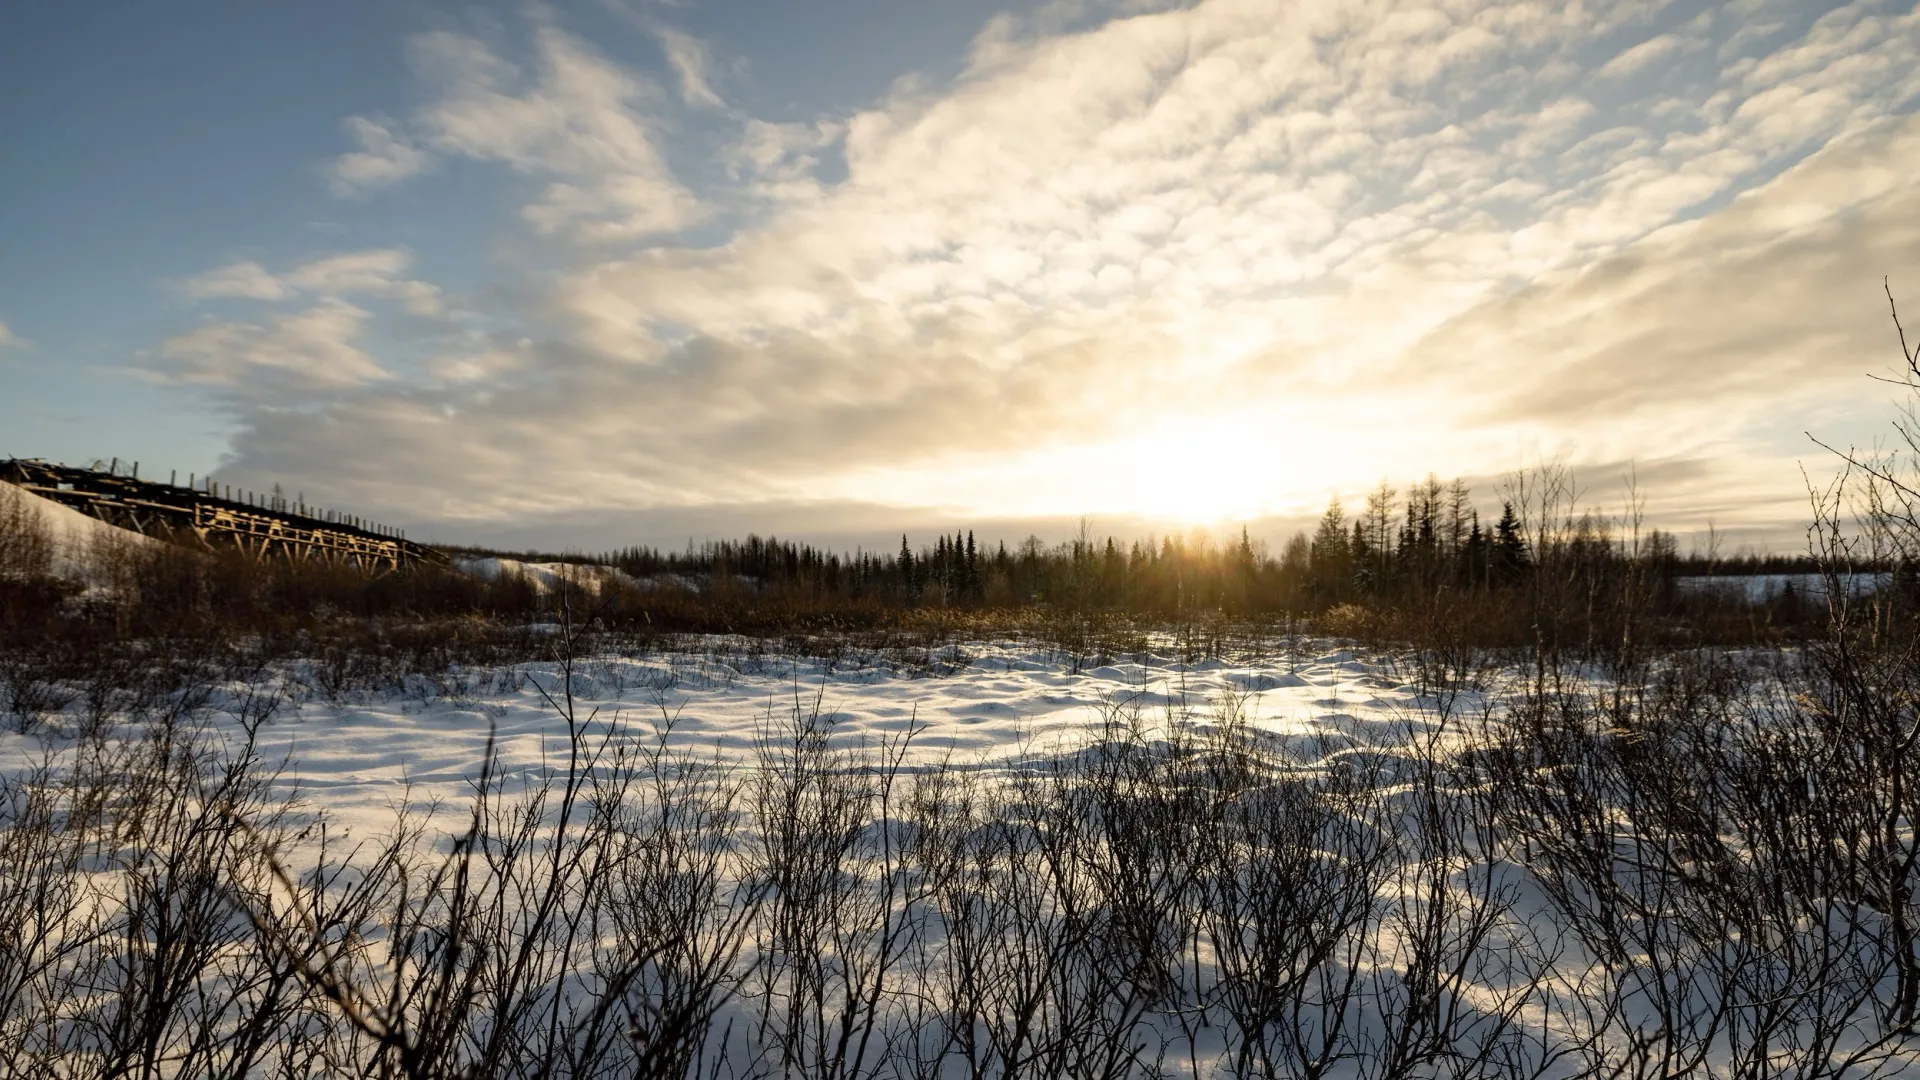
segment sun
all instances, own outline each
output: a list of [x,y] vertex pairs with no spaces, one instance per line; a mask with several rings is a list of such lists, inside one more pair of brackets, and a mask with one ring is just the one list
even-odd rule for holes
[[1285,428],[1239,417],[1172,423],[1151,431],[1084,449],[1091,467],[1079,474],[1077,500],[1094,511],[1197,525],[1244,520],[1272,512],[1278,503],[1286,501],[1299,470],[1300,441]]
[[1328,451],[1329,433],[1285,409],[1251,409],[1170,420],[1146,430],[1090,442],[943,459],[846,477],[845,492],[868,501],[907,506],[935,505],[964,516],[988,518],[1103,518],[1163,523],[1167,527],[1218,526],[1270,515],[1317,511],[1349,461]]

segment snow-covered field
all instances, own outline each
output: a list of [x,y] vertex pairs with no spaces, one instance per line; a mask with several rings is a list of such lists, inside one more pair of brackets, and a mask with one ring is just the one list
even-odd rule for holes
[[[1209,726],[1226,707],[1257,731],[1308,756],[1351,746],[1386,747],[1405,741],[1408,723],[1429,715],[1435,703],[1387,668],[1340,647],[1307,648],[1296,658],[1246,664],[1208,659],[1190,664],[1151,654],[1091,667],[1025,643],[980,643],[935,653],[936,676],[877,664],[844,668],[817,660],[751,654],[724,638],[699,648],[644,657],[594,656],[575,662],[572,680],[575,718],[594,733],[742,768],[754,766],[763,737],[776,737],[797,712],[831,723],[836,747],[876,749],[905,740],[905,763],[916,768],[936,762],[990,772],[1085,743],[1121,720],[1163,732],[1169,725]],[[550,767],[569,745],[561,664],[545,661],[408,679],[404,686],[330,700],[315,684],[310,664],[292,664],[274,672],[271,687],[280,701],[257,737],[260,753],[283,764],[276,787],[337,823],[370,833],[389,826],[401,798],[460,811],[492,745],[499,772],[512,776]],[[68,719],[31,734],[0,732],[0,770],[17,775],[70,742]],[[242,708],[209,710],[210,730],[224,741],[238,740]],[[224,687],[214,701],[238,702],[259,686]],[[1454,702],[1459,711],[1477,706],[1478,694]]]
[[[871,666],[835,672],[816,660],[741,659],[699,651],[636,659],[613,657],[580,660],[572,677],[577,716],[599,731],[611,725],[649,742],[664,725],[672,748],[697,757],[751,766],[761,734],[786,722],[796,709],[831,721],[839,744],[874,746],[911,737],[907,760],[995,767],[1028,750],[1050,751],[1094,736],[1118,713],[1137,714],[1149,723],[1200,722],[1231,699],[1256,729],[1299,742],[1397,742],[1404,724],[1427,706],[1413,687],[1343,650],[1323,650],[1298,663],[1229,664],[1215,659],[1186,665],[1165,656],[1081,669],[1041,649],[1006,643],[966,647],[962,670],[932,677]],[[299,670],[288,671],[290,697],[263,732],[262,749],[289,762],[284,781],[336,816],[381,819],[402,790],[459,803],[492,738],[502,768],[510,773],[551,763],[568,738],[566,721],[546,696],[563,694],[559,664],[544,662],[464,673],[361,700],[329,701],[302,685]],[[8,760],[21,763],[40,752],[36,739],[7,735]]]
[[[1647,820],[1621,819],[1621,864],[1596,879],[1569,878],[1592,864],[1580,817],[1559,818],[1564,780],[1525,766],[1509,775],[1515,837],[1491,848],[1492,806],[1431,766],[1512,700],[1501,672],[1443,698],[1422,692],[1403,667],[1323,643],[1264,660],[1183,662],[1151,653],[1096,667],[1012,641],[955,646],[926,669],[822,663],[717,637],[650,654],[547,661],[463,671],[327,698],[310,664],[294,663],[219,689],[198,714],[231,753],[251,729],[264,761],[282,763],[259,807],[295,800],[276,850],[304,890],[352,850],[362,869],[335,876],[325,903],[255,876],[255,909],[344,911],[406,805],[421,826],[411,878],[392,877],[377,906],[313,934],[362,949],[340,969],[364,987],[429,986],[449,911],[473,904],[468,953],[445,960],[530,1009],[561,1008],[567,1023],[496,1011],[485,994],[457,1010],[450,1061],[487,1061],[490,1024],[528,1024],[533,1046],[583,1038],[574,1023],[605,999],[632,1011],[612,1076],[664,1053],[674,1074],[836,1076],[1100,1075],[1573,1076],[1604,1067],[1638,1075],[1900,1075],[1914,1059],[1876,1016],[1895,990],[1878,917],[1857,907],[1818,933],[1789,905],[1782,926],[1742,929],[1721,907],[1643,878]],[[595,853],[584,864],[547,860],[571,748],[598,748],[668,748],[679,763],[715,763],[698,795],[666,774],[604,833],[588,828],[604,789],[586,785],[573,840]],[[18,778],[76,748],[73,717],[57,717],[37,733],[0,735],[0,772]],[[469,900],[432,866],[456,866],[490,745],[496,790]],[[377,1058],[319,997],[307,997],[313,1053]],[[1031,779],[1117,737],[1147,757],[1109,757],[1060,787]],[[1226,755],[1169,767],[1153,748],[1183,731]],[[412,974],[382,964],[383,940],[425,930]],[[607,989],[623,949],[682,949],[673,965],[646,952],[626,990]],[[1665,907],[1570,924],[1598,896]],[[216,986],[263,976],[244,960],[214,958]],[[149,891],[162,881],[150,855],[116,856]],[[850,755],[807,758],[793,738],[803,728]],[[254,999],[238,993],[217,1021],[240,1031]],[[539,959],[531,975],[498,967],[525,942]],[[684,1005],[694,1018],[669,1037],[653,1026]],[[574,918],[614,921],[584,940],[566,928]],[[436,991],[393,1014],[432,1019]],[[1242,742],[1205,743],[1224,726],[1240,726]],[[523,801],[556,776],[544,803]]]

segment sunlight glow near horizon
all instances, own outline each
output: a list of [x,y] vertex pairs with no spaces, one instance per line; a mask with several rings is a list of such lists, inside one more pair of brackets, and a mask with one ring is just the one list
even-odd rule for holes
[[962,517],[1056,517],[1065,514],[1136,519],[1174,526],[1213,526],[1271,516],[1297,517],[1321,512],[1332,495],[1373,486],[1394,455],[1375,452],[1340,459],[1337,448],[1347,445],[1331,427],[1313,423],[1296,410],[1271,405],[1200,418],[1173,418],[1147,432],[1106,442],[1063,446],[1019,454],[941,461],[930,466],[868,472],[847,479],[846,494],[904,506],[933,501]]

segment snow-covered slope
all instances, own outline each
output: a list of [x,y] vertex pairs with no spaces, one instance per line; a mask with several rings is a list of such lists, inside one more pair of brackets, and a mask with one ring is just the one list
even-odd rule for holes
[[51,571],[57,577],[94,583],[101,577],[100,568],[105,558],[113,552],[155,546],[160,541],[114,526],[5,482],[0,482],[0,519],[22,520],[45,535],[51,543],[52,562]]
[[457,557],[453,560],[455,568],[472,576],[491,581],[506,577],[522,577],[543,595],[565,582],[572,582],[591,592],[597,592],[609,582],[618,582],[632,587],[639,584],[621,571],[604,565],[555,562],[533,563],[499,557]]

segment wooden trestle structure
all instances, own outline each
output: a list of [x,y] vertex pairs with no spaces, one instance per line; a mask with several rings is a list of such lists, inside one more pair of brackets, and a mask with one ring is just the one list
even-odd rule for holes
[[33,459],[0,460],[0,479],[113,525],[156,538],[196,540],[205,546],[230,545],[261,560],[271,558],[306,559],[355,566],[371,571],[393,570],[420,561],[446,562],[443,553],[406,539],[399,531],[346,515],[241,492],[237,500],[230,489],[207,481],[204,488],[140,480],[136,463],[130,476],[122,473],[117,463],[105,470],[56,465]]

